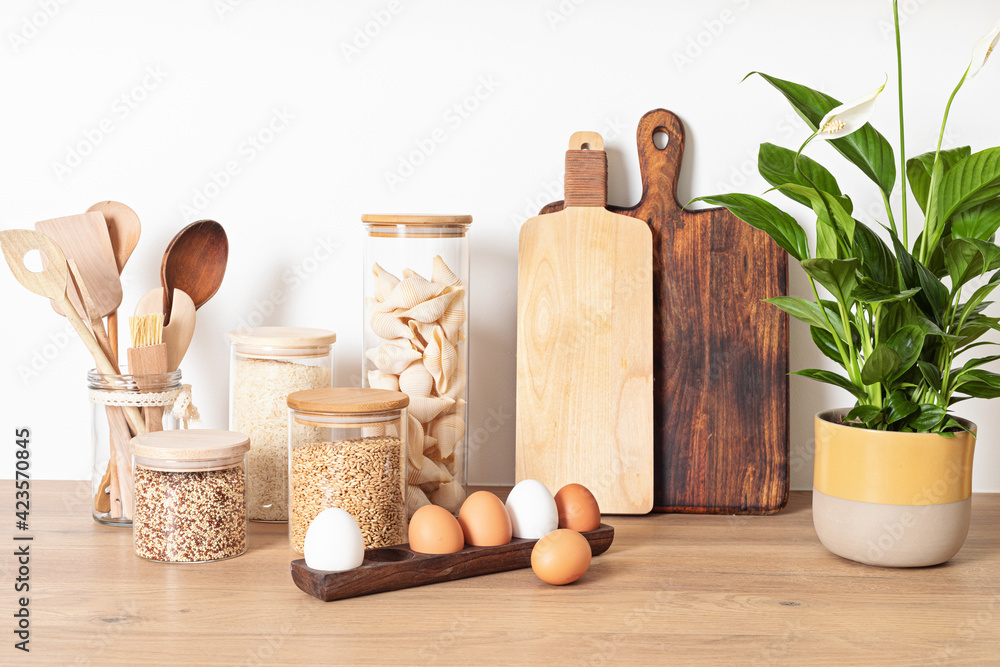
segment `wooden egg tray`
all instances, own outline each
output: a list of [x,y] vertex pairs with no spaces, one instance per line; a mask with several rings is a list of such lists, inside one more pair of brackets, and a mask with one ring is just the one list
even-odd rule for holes
[[[423,554],[410,550],[407,544],[367,550],[362,565],[352,570],[341,572],[315,570],[307,566],[302,558],[291,562],[291,574],[296,585],[305,592],[323,601],[332,601],[518,569],[530,567],[531,552],[538,539],[514,539],[505,545],[489,547],[468,546],[454,554]],[[590,543],[593,557],[602,554],[610,547],[614,537],[614,527],[602,523],[596,530],[581,533]]]

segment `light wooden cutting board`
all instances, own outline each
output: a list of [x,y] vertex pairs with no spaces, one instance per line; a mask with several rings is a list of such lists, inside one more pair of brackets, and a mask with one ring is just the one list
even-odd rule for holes
[[566,208],[560,212],[536,216],[525,223],[520,232],[518,270],[516,479],[537,479],[554,493],[566,483],[580,483],[592,490],[603,513],[639,514],[649,512],[653,505],[653,334],[652,237],[644,221],[606,211],[607,167],[602,138],[596,133],[574,133],[566,157]]

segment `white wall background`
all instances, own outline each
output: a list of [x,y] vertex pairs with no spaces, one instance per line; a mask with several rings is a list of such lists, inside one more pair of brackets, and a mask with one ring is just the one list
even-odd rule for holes
[[[470,482],[484,484],[513,482],[514,440],[516,256],[518,226],[544,203],[562,197],[563,152],[573,130],[599,130],[609,146],[611,202],[633,204],[641,192],[633,133],[642,113],[666,107],[685,120],[688,140],[678,199],[731,190],[764,191],[753,164],[758,144],[766,140],[795,148],[808,133],[778,94],[757,78],[738,84],[747,71],[758,70],[811,85],[848,100],[891,78],[874,124],[896,144],[897,133],[890,3],[850,0],[833,4],[776,0],[602,2],[575,0],[496,2],[377,0],[350,3],[189,0],[154,5],[120,0],[21,0],[4,2],[0,20],[0,87],[4,92],[0,165],[2,227],[30,227],[33,221],[80,212],[96,201],[110,198],[133,206],[143,222],[143,237],[125,272],[125,310],[157,282],[160,259],[167,242],[187,222],[206,217],[223,222],[231,239],[230,269],[220,293],[200,311],[196,337],[182,368],[209,427],[227,426],[228,331],[244,322],[329,327],[339,332],[337,381],[350,385],[360,369],[362,212],[471,213],[472,267],[471,427],[484,443],[470,456]],[[91,457],[84,376],[90,362],[82,345],[42,299],[27,293],[2,269],[2,429],[10,453],[15,425],[34,428],[34,478],[87,478]],[[1000,18],[996,0],[904,1],[908,145],[911,155],[932,149],[946,98],[967,64],[973,42]],[[957,98],[945,146],[971,144],[975,150],[1000,143],[996,114],[1000,63],[991,63]],[[810,487],[813,413],[849,403],[841,391],[793,376],[791,383],[793,486]],[[974,488],[1000,492],[1000,410],[973,400],[961,412],[981,425]],[[883,217],[875,188],[823,145],[810,152],[827,163],[850,191],[863,218]],[[803,326],[792,323],[791,364],[794,369],[825,365]],[[444,137],[399,184],[386,181],[440,127]],[[792,293],[808,297],[808,286],[797,266],[791,272]],[[0,466],[0,477],[11,477],[12,466]]]

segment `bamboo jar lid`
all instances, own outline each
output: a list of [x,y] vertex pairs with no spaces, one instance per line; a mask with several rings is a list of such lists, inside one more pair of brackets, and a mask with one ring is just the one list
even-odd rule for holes
[[370,236],[385,237],[464,237],[473,217],[469,215],[383,215],[363,214],[361,220],[366,224]]
[[241,330],[234,330],[229,333],[231,342],[242,346],[275,348],[280,349],[302,349],[319,347],[334,344],[337,337],[335,332],[329,330],[313,328],[264,326]]
[[250,440],[245,434],[232,431],[208,429],[193,429],[187,430],[158,431],[134,437],[130,443],[131,453],[137,457],[158,461],[203,461],[207,462],[226,461],[241,457],[250,449]]
[[397,410],[407,407],[409,403],[409,396],[401,392],[374,388],[321,388],[294,392],[287,397],[287,407],[297,411],[333,415],[359,415]]

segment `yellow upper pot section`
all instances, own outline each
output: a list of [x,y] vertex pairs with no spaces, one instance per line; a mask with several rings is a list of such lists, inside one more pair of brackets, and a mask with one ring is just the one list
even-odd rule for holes
[[[815,418],[815,452],[814,487],[825,494],[850,500],[875,503],[903,505],[930,505],[961,501],[971,497],[973,456],[976,436],[963,431],[950,438],[934,434],[902,433],[856,428],[833,423],[839,416],[847,414],[848,410],[834,410],[817,414]],[[962,421],[975,434],[975,424]]]

